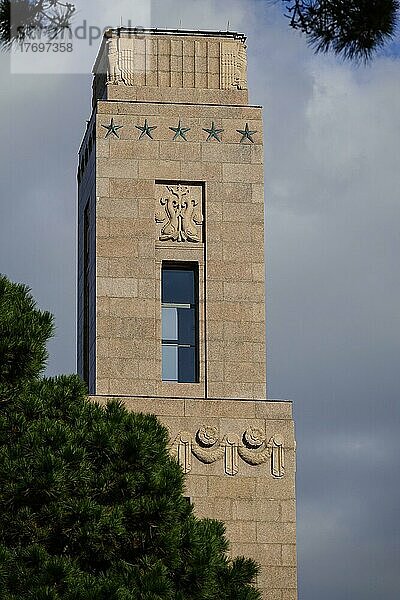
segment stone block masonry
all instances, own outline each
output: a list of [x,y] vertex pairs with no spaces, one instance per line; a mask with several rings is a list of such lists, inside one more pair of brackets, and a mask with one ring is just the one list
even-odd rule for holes
[[[258,583],[266,600],[294,600],[296,596],[295,441],[291,402],[266,400],[263,127],[261,107],[248,105],[245,35],[228,32],[144,30],[140,38],[130,29],[107,30],[94,68],[93,109],[79,153],[78,238],[78,370],[88,383],[92,400],[103,404],[113,398],[122,399],[129,410],[156,414],[170,431],[170,450],[186,474],[186,492],[198,516],[224,520],[232,554],[252,557],[262,565]],[[195,316],[190,331],[194,341],[167,347],[192,348],[195,367],[190,377],[166,377],[165,338],[167,325],[189,335],[184,323],[191,309]],[[195,279],[193,304],[166,303],[162,291],[164,269],[190,269]],[[165,321],[164,310],[176,311],[177,321]]]

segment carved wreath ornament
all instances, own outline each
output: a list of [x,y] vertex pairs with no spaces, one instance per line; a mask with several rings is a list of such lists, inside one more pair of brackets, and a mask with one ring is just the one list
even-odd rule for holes
[[191,242],[197,242],[201,241],[199,227],[203,223],[203,218],[199,201],[192,197],[190,187],[179,184],[166,186],[168,194],[160,199],[160,203],[163,209],[155,215],[156,222],[163,224],[160,236],[160,241],[170,240],[180,242],[188,241]]
[[284,461],[283,436],[276,435],[267,440],[263,432],[256,428],[248,428],[243,434],[242,438],[235,434],[229,434],[220,439],[216,427],[204,426],[199,429],[195,435],[185,431],[179,433],[170,446],[171,454],[177,459],[185,474],[190,473],[192,466],[192,454],[203,463],[210,464],[220,460],[224,460],[225,473],[232,476],[236,475],[239,471],[239,457],[248,464],[255,466],[270,462],[271,474],[276,478],[281,478],[285,475]]

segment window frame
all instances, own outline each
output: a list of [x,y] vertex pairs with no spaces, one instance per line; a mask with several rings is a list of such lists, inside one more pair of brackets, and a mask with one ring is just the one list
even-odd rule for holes
[[83,308],[82,339],[82,376],[88,387],[89,386],[90,354],[90,279],[91,257],[91,199],[89,198],[86,203],[83,215]]
[[[161,333],[161,350],[166,346],[173,346],[178,348],[178,379],[179,377],[179,348],[194,348],[194,381],[182,381],[161,378],[163,383],[176,384],[195,384],[200,382],[200,351],[199,347],[200,343],[199,310],[199,263],[196,261],[179,261],[163,260],[161,264]],[[163,307],[168,308],[194,309],[194,344],[179,344],[179,336],[176,343],[163,339],[162,326],[163,324],[162,311]],[[193,273],[194,290],[193,288],[194,303],[170,302],[163,302],[163,274],[164,270],[187,271]]]

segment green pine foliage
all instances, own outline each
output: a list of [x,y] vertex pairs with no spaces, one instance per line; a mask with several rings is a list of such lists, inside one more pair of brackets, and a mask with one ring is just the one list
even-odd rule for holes
[[372,59],[374,55],[394,38],[398,24],[400,4],[398,0],[282,0],[286,6],[290,20],[290,26],[301,31],[305,34],[309,44],[317,53],[326,53],[331,52],[346,60],[351,60],[357,63],[366,63]]
[[77,376],[63,376],[48,379],[39,377],[45,358],[45,341],[52,330],[51,316],[38,310],[26,287],[10,283],[5,277],[0,279],[1,380],[0,409],[0,600],[260,600],[259,592],[252,585],[258,569],[252,560],[241,558],[230,560],[227,556],[228,545],[223,524],[217,521],[196,518],[183,493],[183,474],[177,463],[168,455],[168,433],[154,416],[128,412],[118,401],[103,407],[87,400],[85,386]]
[[19,385],[24,381],[37,377],[43,369],[47,361],[46,342],[53,332],[53,318],[49,312],[43,312],[36,309],[34,300],[30,295],[27,286],[12,283],[5,277],[0,275],[0,386],[10,386]]

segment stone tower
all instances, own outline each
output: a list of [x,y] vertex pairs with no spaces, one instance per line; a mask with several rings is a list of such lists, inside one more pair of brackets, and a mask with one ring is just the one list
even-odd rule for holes
[[262,567],[258,583],[267,600],[296,600],[295,503],[295,445],[291,402],[266,400],[263,156],[262,108],[248,105],[245,36],[237,33],[118,28],[106,31],[94,69],[93,108],[79,154],[78,370],[87,381],[91,396],[101,403],[118,396],[130,410],[155,413],[170,430],[171,450],[186,473],[186,489],[198,515],[224,520],[233,555],[242,554],[256,559]]

